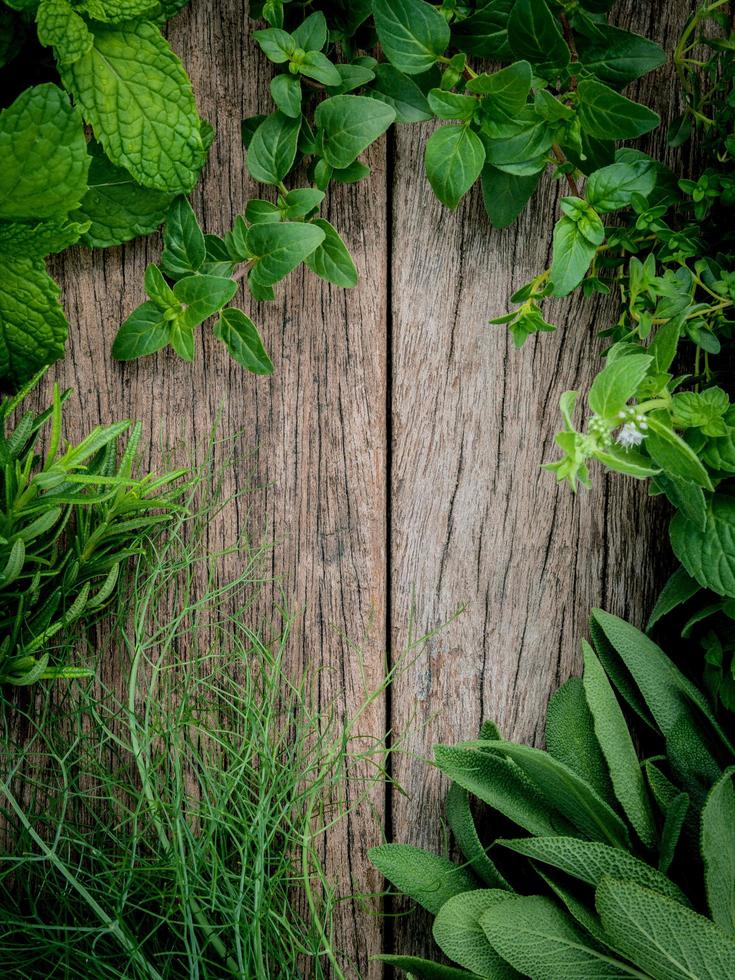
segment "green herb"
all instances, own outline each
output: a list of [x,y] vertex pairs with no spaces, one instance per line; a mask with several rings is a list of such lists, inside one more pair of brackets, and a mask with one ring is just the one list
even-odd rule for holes
[[[366,691],[363,706],[347,719],[317,691],[319,673],[307,670],[299,680],[288,669],[292,619],[281,613],[255,631],[249,624],[266,585],[264,569],[270,549],[247,551],[239,541],[217,555],[206,547],[212,518],[225,505],[211,460],[197,471],[183,508],[126,577],[111,620],[102,625],[100,653],[124,687],[107,688],[100,677],[42,690],[31,710],[5,703],[2,711],[0,817],[4,847],[0,863],[0,972],[22,976],[77,975],[92,978],[274,978],[353,976],[333,945],[334,909],[347,898],[336,893],[323,867],[324,836],[354,809],[364,806],[384,772],[384,744],[354,739],[363,714],[385,689]],[[345,803],[344,784],[349,775],[355,794]],[[240,571],[229,579],[223,569],[234,561]],[[16,732],[28,732],[19,746]]]
[[[559,980],[571,976],[726,980],[735,971],[735,789],[735,749],[702,694],[649,638],[615,616],[596,610],[592,623],[593,647],[584,643],[584,676],[566,682],[550,700],[546,751],[503,741],[494,725],[486,723],[478,739],[455,747],[436,746],[436,765],[453,782],[447,800],[447,818],[464,860],[457,863],[402,844],[386,844],[371,851],[372,860],[392,884],[434,915],[433,938],[443,953],[469,975],[429,960],[389,955],[383,959],[419,978],[470,976]],[[482,812],[470,807],[470,793],[486,805]]]
[[[153,0],[28,0],[5,0],[0,25],[0,68],[7,76],[48,59],[43,49],[50,47],[61,86],[50,82],[28,88],[0,113],[0,147],[4,161],[0,181],[0,382],[14,388],[63,354],[68,324],[59,300],[59,289],[46,271],[45,258],[78,242],[94,247],[118,244],[156,229],[176,194],[188,193],[197,181],[213,133],[198,115],[189,78],[157,25],[185,4],[177,2],[159,4]],[[90,125],[95,138],[88,143],[84,124]]]
[[[170,487],[185,471],[175,471],[160,477],[135,477],[135,458],[143,427],[124,421],[95,429],[75,446],[63,441],[63,405],[71,391],[62,392],[55,385],[52,406],[44,412],[22,411],[23,402],[35,390],[40,374],[12,397],[0,402],[0,640],[0,683],[22,685],[53,677],[72,677],[88,674],[90,670],[65,663],[82,629],[91,625],[116,594],[120,572],[128,558],[143,553],[156,529],[180,509],[182,489]],[[39,442],[46,441],[43,455]]]

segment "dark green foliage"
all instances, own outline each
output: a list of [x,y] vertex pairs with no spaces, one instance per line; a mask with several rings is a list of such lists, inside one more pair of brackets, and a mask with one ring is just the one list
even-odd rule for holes
[[[436,747],[436,764],[453,782],[447,802],[447,816],[462,856],[458,864],[397,843],[373,849],[371,857],[390,883],[435,914],[433,939],[455,966],[451,968],[392,955],[387,960],[417,976],[450,977],[457,966],[486,978],[530,977],[534,980],[566,980],[570,977],[634,977],[658,980],[728,980],[735,970],[735,795],[732,782],[735,749],[701,693],[646,636],[616,617],[596,610],[593,621],[596,650],[585,644],[584,678],[569,680],[551,700],[549,714],[549,753],[502,741],[492,729],[459,747]],[[468,806],[456,817],[466,786],[487,805],[474,820]],[[630,718],[625,704],[633,689],[650,728]],[[509,795],[510,773],[524,792]]]

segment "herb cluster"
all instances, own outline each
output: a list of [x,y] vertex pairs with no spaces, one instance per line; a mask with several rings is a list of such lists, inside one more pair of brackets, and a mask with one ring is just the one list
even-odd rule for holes
[[[7,92],[16,88],[18,78],[45,79],[26,88],[0,114],[0,149],[3,161],[0,176],[0,383],[10,387],[24,383],[37,370],[63,355],[68,326],[55,281],[46,272],[45,258],[78,242],[94,248],[119,244],[158,228],[175,197],[194,188],[213,135],[210,127],[199,118],[189,78],[159,29],[187,0],[5,0],[0,12],[0,71]],[[94,137],[88,141],[84,125],[90,127]]]
[[[549,701],[545,751],[505,741],[491,722],[483,725],[479,739],[456,746],[436,746],[435,764],[452,781],[445,814],[463,859],[460,863],[402,844],[386,844],[371,851],[372,860],[394,886],[434,914],[433,937],[440,950],[461,969],[414,957],[390,955],[385,960],[418,978],[453,980],[472,977],[565,980],[571,976],[727,980],[735,971],[735,768],[735,749],[704,696],[651,640],[618,618],[597,610],[592,621],[593,647],[584,643],[584,676],[568,680]],[[471,796],[486,804],[479,819],[471,806]]]

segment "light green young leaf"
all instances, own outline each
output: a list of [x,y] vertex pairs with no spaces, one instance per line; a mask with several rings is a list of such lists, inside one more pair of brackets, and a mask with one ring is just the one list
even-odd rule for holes
[[373,15],[379,41],[388,60],[399,70],[407,74],[420,74],[431,68],[444,53],[450,41],[450,29],[446,20],[437,9],[422,0],[373,0]]
[[581,677],[572,677],[556,690],[548,703],[546,725],[546,748],[550,755],[574,771],[591,786],[601,797],[609,802],[612,798],[612,790],[606,762],[595,734],[592,715],[588,706]]
[[330,166],[340,169],[349,166],[367,147],[384,133],[395,119],[395,110],[390,106],[367,96],[339,95],[321,101],[315,112],[315,121],[323,136],[323,148],[324,158]]
[[247,247],[257,262],[254,270],[257,281],[263,286],[273,285],[289,273],[324,241],[325,235],[324,231],[314,223],[292,222],[275,223],[253,225],[247,232]]
[[235,361],[253,373],[259,375],[269,375],[273,373],[273,365],[264,347],[256,326],[249,317],[237,308],[226,308],[214,326],[214,336],[225,344],[230,354]]
[[624,409],[628,401],[633,397],[652,363],[652,358],[645,354],[634,354],[612,360],[595,378],[589,392],[588,403],[591,411],[603,418],[612,419]]
[[255,130],[247,150],[247,164],[249,173],[254,180],[267,184],[276,185],[280,183],[294,164],[298,146],[298,139],[301,126],[301,116],[294,118],[278,110],[264,119]]
[[653,814],[637,754],[624,716],[605,672],[591,647],[583,640],[584,670],[583,683],[586,699],[594,721],[594,728],[598,742],[607,763],[615,794],[634,829],[645,846],[652,848],[656,841],[656,828]]
[[173,203],[168,214],[164,234],[164,246],[161,263],[164,272],[173,280],[196,273],[201,269],[206,257],[206,248],[204,236],[191,206],[186,198],[178,197]]
[[44,260],[5,255],[0,258],[0,378],[9,379],[15,386],[29,380],[41,367],[53,362],[63,355],[68,324],[59,300],[60,289],[46,271]]
[[590,79],[584,79],[579,82],[577,90],[579,99],[579,117],[585,132],[590,136],[602,139],[628,140],[638,137],[657,127],[660,123],[660,116],[647,107],[632,101],[621,95],[603,83]]
[[735,975],[735,943],[711,921],[673,901],[631,882],[608,878],[597,888],[596,903],[604,928],[617,948],[656,980],[721,980]]
[[477,883],[469,872],[453,862],[410,845],[400,844],[386,844],[369,849],[368,856],[370,860],[393,886],[435,915],[444,903],[454,896],[476,888]]
[[82,58],[61,69],[62,77],[112,162],[126,168],[142,186],[177,193],[188,193],[195,182],[205,157],[201,126],[189,77],[157,27],[144,19],[116,27],[93,22],[94,45]]
[[572,837],[541,837],[512,840],[498,840],[497,844],[534,861],[550,865],[596,888],[607,877],[634,882],[685,905],[690,904],[681,889],[662,873],[623,849],[596,842],[585,841]]
[[512,9],[508,23],[508,41],[516,58],[528,60],[539,72],[562,69],[570,62],[570,53],[562,32],[560,23],[550,10],[545,0],[517,0]]
[[612,471],[621,473],[637,479],[647,479],[661,473],[660,469],[652,463],[650,459],[632,449],[613,445],[604,450],[594,450],[593,457]]
[[701,846],[708,904],[713,919],[719,927],[731,936],[735,935],[735,790],[733,786],[734,769],[730,767],[710,790],[702,812],[701,829]]
[[163,222],[174,198],[172,193],[143,187],[134,180],[128,171],[111,163],[94,140],[89,145],[91,160],[88,179],[88,189],[81,202],[79,216],[92,223],[82,239],[88,247],[106,247],[123,243],[139,236],[151,233]]
[[119,360],[129,360],[157,352],[168,344],[170,332],[170,323],[164,320],[160,309],[153,301],[146,301],[129,315],[120,327],[112,346],[112,356]]
[[45,46],[53,46],[56,59],[61,64],[70,64],[77,60],[90,49],[93,43],[93,38],[84,21],[71,6],[68,0],[41,0],[36,13],[36,17],[39,41]]
[[343,288],[351,288],[357,285],[358,274],[353,260],[347,248],[335,228],[325,219],[317,218],[311,223],[324,231],[324,238],[321,244],[303,260],[310,270],[323,279]]
[[485,152],[482,142],[475,132],[466,125],[450,125],[440,127],[434,131],[427,142],[425,149],[424,161],[427,175],[432,188],[438,199],[449,208],[455,209],[464,195],[472,186],[480,175],[485,161]]
[[489,941],[496,951],[524,976],[536,980],[568,980],[572,977],[588,980],[607,980],[611,978],[627,978],[636,975],[621,962],[616,961],[606,952],[601,952],[594,940],[587,936],[568,915],[547,898],[536,896],[512,898],[498,904],[483,914],[480,923]]
[[442,905],[434,921],[432,932],[437,945],[448,958],[480,977],[490,977],[494,980],[514,980],[521,977],[491,946],[480,923],[481,917],[496,905],[513,897],[512,893],[502,889],[477,889],[454,896]]
[[556,224],[553,237],[553,252],[551,272],[554,296],[565,296],[578,286],[587,273],[596,252],[596,248],[583,233],[577,223],[568,216],[564,216]]
[[9,107],[0,112],[0,156],[3,162],[0,168],[0,219],[21,219],[58,217],[76,208],[86,192],[89,162],[81,117],[77,109],[72,107],[66,94],[53,84],[43,84],[26,89]]

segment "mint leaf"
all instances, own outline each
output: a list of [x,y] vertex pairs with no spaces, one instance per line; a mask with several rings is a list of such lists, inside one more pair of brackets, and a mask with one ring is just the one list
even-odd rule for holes
[[[118,23],[138,17],[147,15],[152,20],[157,10],[161,5],[153,0],[76,0],[77,7],[83,10],[94,20],[107,23]],[[164,13],[168,19],[189,0],[163,0]],[[165,9],[172,6],[171,10]]]
[[267,117],[259,124],[250,141],[247,152],[247,164],[250,175],[258,182],[274,185],[278,185],[293,166],[298,146],[298,139],[301,126],[301,118],[300,114],[295,118],[278,111]]
[[28,381],[39,368],[51,363],[63,355],[68,325],[59,301],[60,289],[46,271],[43,260],[3,255],[0,259],[0,378],[10,379],[15,385]]
[[329,165],[338,169],[348,167],[367,147],[384,133],[395,119],[395,110],[390,106],[365,96],[339,95],[327,99],[320,103],[315,112],[315,121],[322,134],[324,158]]
[[650,131],[660,124],[660,118],[657,113],[638,103],[632,101],[621,95],[606,85],[591,79],[584,79],[579,82],[577,90],[579,98],[579,118],[585,132],[590,136],[602,139],[626,140],[633,139]]
[[76,243],[88,229],[88,224],[62,218],[30,223],[22,223],[0,222],[0,253],[13,257],[19,255],[29,258],[42,258],[50,254],[60,252]]
[[652,363],[652,358],[645,354],[635,354],[625,357],[621,357],[609,362],[606,366],[595,378],[589,392],[588,401],[590,409],[596,414],[604,418],[610,419],[617,415],[634,395]]
[[584,234],[578,223],[566,215],[558,221],[555,227],[553,237],[553,254],[551,270],[551,278],[554,296],[565,296],[578,286],[586,275],[596,251],[596,245],[592,244]]
[[318,218],[311,223],[324,231],[324,240],[315,250],[305,257],[304,261],[308,268],[317,275],[327,281],[344,288],[350,288],[356,286],[358,279],[358,274],[353,260],[347,248],[335,228],[326,220]]
[[445,125],[434,131],[427,142],[425,149],[424,161],[428,179],[438,199],[448,207],[453,209],[457,207],[461,199],[479,177],[485,161],[485,152],[482,142],[475,132],[466,125]]
[[82,238],[86,246],[101,248],[120,244],[142,235],[150,234],[164,221],[174,196],[169,192],[143,187],[135,181],[127,170],[112,163],[104,154],[101,147],[95,140],[89,144],[91,159],[88,180],[88,189],[80,204],[79,216],[91,222],[89,228]]
[[0,218],[12,219],[57,217],[75,209],[86,192],[89,162],[81,117],[78,111],[70,105],[68,96],[55,85],[44,84],[27,89],[7,108],[0,113],[0,157],[3,161],[0,170]]
[[225,344],[230,354],[236,362],[255,374],[262,375],[272,375],[273,365],[264,347],[258,331],[251,319],[237,308],[224,309],[213,330],[214,336]]
[[646,440],[646,447],[650,456],[665,473],[695,484],[709,490],[714,489],[708,473],[693,449],[671,429],[669,425],[652,412],[647,418],[649,431]]
[[162,312],[156,303],[150,300],[145,302],[130,314],[120,327],[112,346],[112,356],[119,360],[128,360],[157,352],[168,344],[170,332],[170,323],[164,320]]
[[396,68],[407,74],[420,74],[431,68],[444,53],[450,41],[450,29],[446,20],[437,9],[422,0],[373,0],[373,12],[376,31],[386,57]]
[[721,494],[715,494],[711,501],[704,530],[689,520],[680,512],[676,513],[670,527],[671,542],[675,554],[689,574],[701,585],[723,595],[735,597],[735,498]]
[[133,21],[119,27],[93,23],[94,46],[73,65],[61,66],[62,76],[112,162],[126,168],[141,185],[165,191],[185,193],[192,189],[205,157],[203,140],[190,80],[180,62],[156,27],[147,21]]
[[163,270],[169,278],[176,279],[196,273],[201,269],[206,257],[206,246],[204,236],[191,206],[186,198],[178,197],[172,204],[166,220],[164,235],[164,247],[161,262]]
[[285,222],[276,224],[271,223],[254,225],[247,230],[247,247],[256,260],[252,273],[259,286],[271,286],[284,277],[317,248],[325,240],[325,232],[315,224],[296,222]]
[[563,69],[570,62],[570,52],[563,35],[559,21],[551,12],[545,0],[518,0],[514,5],[508,21],[508,40],[513,53],[517,58],[526,60],[532,63],[538,71]]
[[77,60],[90,49],[93,43],[93,38],[84,21],[75,11],[67,0],[41,0],[36,15],[39,42],[45,46],[53,46],[55,58],[59,64],[70,64]]

